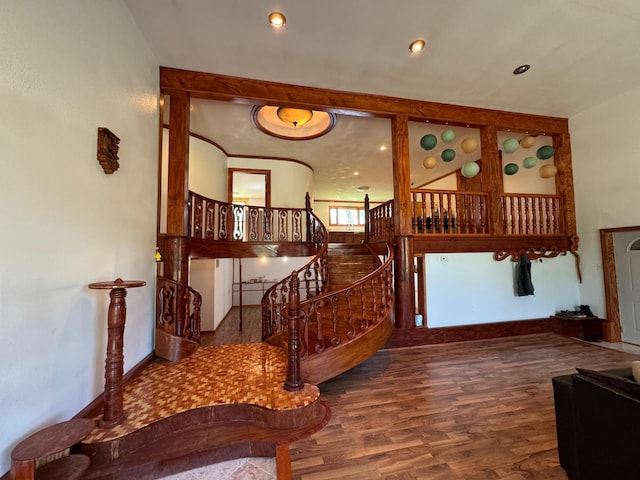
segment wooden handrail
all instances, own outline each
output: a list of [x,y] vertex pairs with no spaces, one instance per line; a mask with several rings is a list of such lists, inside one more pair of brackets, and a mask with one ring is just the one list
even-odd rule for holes
[[[328,233],[325,226],[309,207],[306,213],[309,220],[310,242],[314,244],[317,252],[305,265],[292,273],[304,287],[301,293],[301,298],[306,299],[321,294],[329,283],[329,274],[327,266],[328,242]],[[263,341],[277,332],[279,323],[284,320],[283,313],[286,309],[290,290],[290,276],[268,288],[261,300],[262,310],[262,337]]]
[[374,208],[370,208],[365,216],[365,221],[366,243],[375,243],[390,242],[394,235],[393,218],[393,200],[390,200]]
[[[188,231],[191,238],[212,240],[265,243],[272,242],[312,242],[313,230],[310,224],[309,208],[273,208],[239,205],[211,199],[191,191],[189,191],[189,212]],[[307,194],[306,204],[311,205]]]
[[[277,326],[277,332],[288,331],[290,350],[292,341],[296,343],[295,353],[289,352],[293,356],[290,361],[297,362],[315,353],[319,353],[330,347],[335,347],[361,336],[388,317],[394,306],[393,283],[393,248],[387,243],[387,253],[385,261],[375,270],[351,285],[334,291],[327,292],[300,302],[293,297],[294,289],[293,279],[297,278],[296,271],[291,275],[289,284],[291,289],[290,299],[294,298],[282,312],[281,321]],[[300,306],[297,315],[287,310]],[[290,322],[294,317],[300,321],[299,326]]]
[[501,195],[502,217],[503,226],[505,235],[562,235],[566,234],[563,211],[563,198],[559,195],[537,194],[524,194],[506,193]]
[[201,331],[201,318],[200,318],[202,298],[198,292],[189,286],[162,276],[158,278],[157,291],[159,309],[157,314],[156,327],[166,333],[200,343]]
[[487,206],[488,192],[466,192],[444,190],[411,189],[412,205],[412,225],[414,234],[455,234],[459,235],[470,234],[489,234]]

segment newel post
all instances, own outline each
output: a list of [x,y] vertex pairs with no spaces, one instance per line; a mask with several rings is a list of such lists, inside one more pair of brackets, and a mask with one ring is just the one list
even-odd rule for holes
[[300,366],[300,349],[299,316],[300,299],[299,290],[299,281],[294,270],[291,275],[288,305],[288,318],[289,322],[288,341],[288,360],[286,378],[284,385],[284,389],[291,392],[295,392],[301,390],[304,386],[304,381],[302,377]]
[[306,192],[305,199],[306,221],[306,238],[308,243],[312,241],[311,234],[311,212],[312,210],[310,201],[310,197],[308,192]]
[[370,203],[369,199],[368,194],[365,194],[364,205],[365,220],[364,233],[364,243],[369,244],[370,224],[369,214],[370,210]]

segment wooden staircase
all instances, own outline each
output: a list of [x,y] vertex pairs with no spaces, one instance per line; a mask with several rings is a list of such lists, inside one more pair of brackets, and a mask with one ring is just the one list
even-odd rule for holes
[[[303,301],[300,306],[300,368],[305,382],[319,384],[346,371],[370,357],[386,342],[393,328],[392,254],[390,248],[385,263],[364,245],[350,244],[329,244],[326,262],[328,273],[328,279],[324,293]],[[267,339],[269,343],[280,346],[288,352],[290,343],[288,310],[285,306],[278,311],[276,323],[272,323],[275,333]],[[271,303],[273,313],[277,304]],[[269,302],[270,298],[266,295],[264,300]]]
[[327,263],[330,275],[329,276],[330,280],[329,285],[332,290],[340,289],[356,282],[379,267],[382,263],[377,256],[372,255],[371,251],[363,244],[333,243],[329,243]]

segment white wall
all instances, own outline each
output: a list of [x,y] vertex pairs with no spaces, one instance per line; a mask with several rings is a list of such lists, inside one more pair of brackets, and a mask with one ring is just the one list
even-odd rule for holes
[[[208,198],[225,202],[228,201],[227,157],[220,149],[205,141],[189,136],[189,189]],[[162,185],[160,227],[160,232],[166,232],[166,207],[168,168],[168,129],[164,127],[162,141]]]
[[271,207],[304,208],[305,204],[305,196],[307,191],[313,200],[313,182],[314,180],[313,171],[307,167],[298,163],[289,161],[258,159],[250,159],[229,157],[228,162],[228,168],[251,168],[256,169],[271,170]]
[[[0,217],[3,230],[0,253],[0,430],[0,474],[9,468],[9,453],[16,443],[40,428],[72,417],[103,391],[108,292],[87,289],[88,283],[122,278],[147,281],[147,286],[128,291],[127,325],[124,337],[125,371],[130,369],[153,350],[157,158],[157,128],[158,65],[124,5],[121,1],[47,0],[6,0],[0,3],[0,163]],[[120,138],[120,169],[112,175],[105,175],[96,158],[97,127],[107,127]]]
[[201,331],[211,331],[215,329],[215,273],[216,259],[191,259],[189,273],[190,274],[189,285],[194,289],[198,291],[202,297],[201,314]]
[[232,307],[232,292],[233,270],[233,259],[227,258],[216,260],[215,279],[214,281],[216,286],[215,293],[214,328],[218,326]]
[[514,288],[514,272],[515,264],[509,260],[498,262],[494,260],[492,253],[426,254],[427,321],[428,327],[437,327],[542,318],[555,314],[557,310],[572,309],[579,304],[579,288],[573,255],[532,262],[531,274],[535,292],[534,296],[517,297]]
[[640,120],[640,87],[626,94],[611,100],[571,118],[569,123],[572,143],[572,153],[576,201],[577,224],[582,261],[583,281],[581,288],[581,303],[590,305],[594,314],[604,317],[606,313],[599,232],[600,228],[609,228],[640,225],[640,175],[638,171],[640,152],[640,136],[637,131]]

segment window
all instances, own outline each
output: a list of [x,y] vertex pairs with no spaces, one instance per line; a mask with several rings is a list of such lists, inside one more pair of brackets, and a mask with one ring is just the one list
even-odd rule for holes
[[365,223],[365,211],[363,207],[329,207],[329,222],[330,226],[363,226]]

